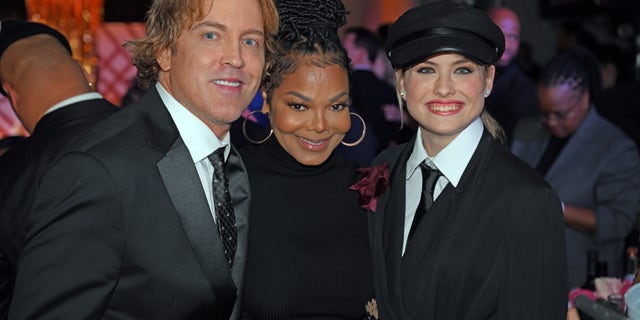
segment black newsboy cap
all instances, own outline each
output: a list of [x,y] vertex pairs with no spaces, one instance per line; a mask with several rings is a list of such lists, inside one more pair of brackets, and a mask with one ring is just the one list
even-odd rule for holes
[[[71,55],[72,54],[72,50],[68,41],[64,35],[58,31],[46,25],[41,23],[10,19],[8,20],[0,21],[0,60],[3,54],[8,47],[15,42],[24,38],[39,34],[48,34],[58,39]],[[5,96],[6,95],[0,83],[0,93]]]
[[430,3],[410,9],[400,16],[397,21],[389,27],[385,47],[389,58],[394,68],[404,68],[412,66],[437,53],[446,52],[454,52],[465,56],[479,63],[486,65],[495,64],[500,58],[504,51],[505,43],[504,36],[501,30],[483,11],[466,4],[446,1]]

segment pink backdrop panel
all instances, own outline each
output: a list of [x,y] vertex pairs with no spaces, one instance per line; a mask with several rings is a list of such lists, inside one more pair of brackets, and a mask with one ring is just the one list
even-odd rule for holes
[[108,100],[117,105],[120,105],[121,99],[134,81],[136,70],[131,62],[129,52],[123,48],[123,44],[128,40],[137,39],[143,37],[145,33],[144,23],[127,23],[113,22],[103,24],[98,30],[96,37],[96,55],[98,59],[97,84],[97,90]]

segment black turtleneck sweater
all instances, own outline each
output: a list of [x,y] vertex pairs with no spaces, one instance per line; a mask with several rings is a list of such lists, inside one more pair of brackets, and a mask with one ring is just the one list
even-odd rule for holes
[[372,272],[367,230],[366,213],[358,207],[357,192],[348,189],[358,178],[355,163],[334,153],[325,163],[317,166],[306,166],[299,163],[280,146],[273,136],[264,144],[257,146],[249,146],[240,150],[250,178],[252,200],[251,205],[249,243],[242,307],[242,317],[246,319],[359,319],[363,316],[366,302],[373,297]]

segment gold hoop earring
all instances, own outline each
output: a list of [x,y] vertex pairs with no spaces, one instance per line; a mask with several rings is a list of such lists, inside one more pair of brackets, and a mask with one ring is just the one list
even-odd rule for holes
[[[261,144],[268,140],[270,138],[273,133],[273,129],[270,129],[270,131],[266,138],[265,138],[261,140],[255,140],[250,138],[247,133],[246,124],[248,117],[245,117],[243,121],[242,128],[243,134],[246,140],[254,144]],[[249,115],[252,115],[257,112],[260,112],[260,110],[255,110],[251,112],[250,111]]]
[[350,112],[350,115],[353,115],[357,117],[361,122],[363,126],[362,133],[360,137],[355,141],[350,143],[342,141],[341,140],[341,144],[348,147],[353,147],[361,143],[365,136],[366,132],[366,124],[364,120],[359,114],[352,112]]

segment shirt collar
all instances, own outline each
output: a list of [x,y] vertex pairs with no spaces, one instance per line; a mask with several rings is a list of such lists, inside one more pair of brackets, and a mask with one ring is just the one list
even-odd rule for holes
[[163,102],[170,114],[191,156],[194,164],[208,157],[214,151],[221,147],[225,147],[225,160],[230,152],[230,138],[228,132],[221,141],[217,137],[205,123],[188,110],[173,97],[166,90],[158,81],[156,87]]
[[96,92],[87,92],[89,93],[84,93],[64,100],[59,102],[48,109],[45,113],[46,114],[50,113],[54,111],[75,103],[88,100],[96,99],[100,99],[103,97],[100,93]]
[[417,130],[417,135],[412,153],[407,163],[406,179],[410,178],[422,162],[435,165],[453,186],[456,188],[464,171],[479,143],[484,127],[480,118],[477,118],[466,128],[450,143],[434,157],[429,157],[423,146],[422,141],[421,130]]

